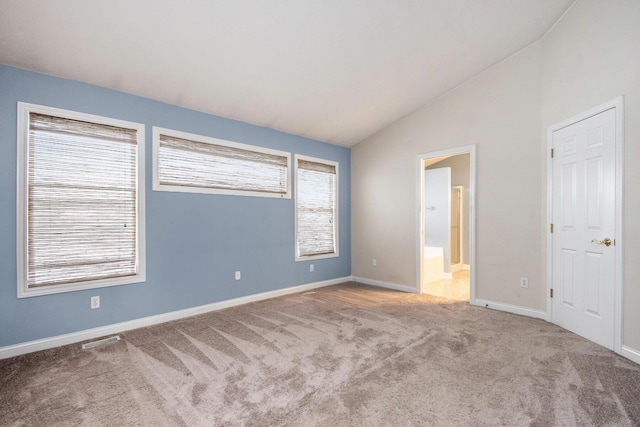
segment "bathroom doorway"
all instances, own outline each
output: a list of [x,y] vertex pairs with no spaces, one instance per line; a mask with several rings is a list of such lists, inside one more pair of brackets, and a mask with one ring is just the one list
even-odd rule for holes
[[418,156],[418,171],[419,187],[418,204],[420,212],[418,224],[418,274],[419,288],[421,292],[457,301],[471,301],[475,300],[474,247],[475,159],[475,146],[467,146],[456,149],[430,153]]

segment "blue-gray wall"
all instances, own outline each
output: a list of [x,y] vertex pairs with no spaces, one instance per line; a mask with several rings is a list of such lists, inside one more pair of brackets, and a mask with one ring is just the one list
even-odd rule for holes
[[[340,147],[236,121],[226,119],[94,86],[0,65],[0,347],[83,330],[224,300],[303,284],[349,276],[351,272],[350,211],[350,149]],[[16,234],[17,101],[27,102],[146,124],[145,168],[146,190],[146,283],[135,284],[17,299]],[[152,191],[152,157],[151,138],[153,125],[162,127],[336,161],[339,165],[339,258],[314,260],[315,272],[309,273],[309,262],[294,262],[294,199],[285,199]],[[101,295],[101,309],[90,310],[91,295]],[[234,281],[235,270],[242,270],[242,280]]]

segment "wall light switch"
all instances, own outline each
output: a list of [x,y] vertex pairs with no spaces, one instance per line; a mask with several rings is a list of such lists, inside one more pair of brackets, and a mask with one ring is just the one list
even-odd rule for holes
[[309,270],[310,272],[314,272],[314,264],[310,264],[310,270]]
[[372,266],[375,267],[377,266],[377,259],[373,258],[372,261]]
[[235,280],[240,280],[241,278],[241,273],[240,271],[236,271],[235,274]]

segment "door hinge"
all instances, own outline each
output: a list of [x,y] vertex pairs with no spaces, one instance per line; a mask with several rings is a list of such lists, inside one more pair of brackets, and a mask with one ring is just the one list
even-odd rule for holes
[[551,158],[554,158],[554,151],[553,147],[550,151],[550,154]]
[[554,227],[553,223],[551,224],[550,225],[550,233],[553,233],[554,229]]
[[550,291],[550,298],[553,298],[553,288],[551,288]]

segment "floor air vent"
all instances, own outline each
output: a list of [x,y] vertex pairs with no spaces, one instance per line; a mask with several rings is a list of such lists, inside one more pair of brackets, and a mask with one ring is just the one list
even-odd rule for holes
[[100,346],[107,344],[116,342],[120,340],[120,336],[114,336],[110,337],[95,341],[83,344],[82,347],[83,350],[94,348]]

